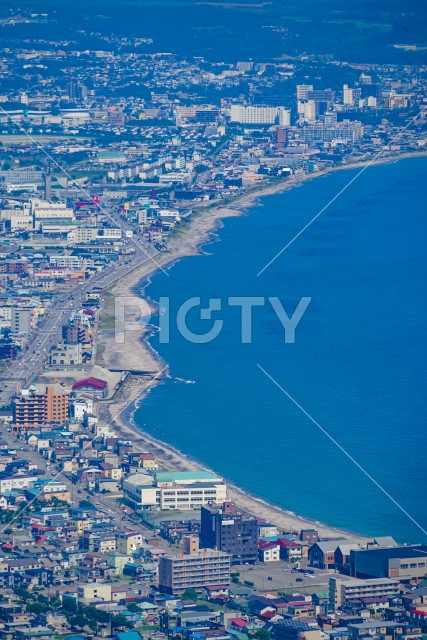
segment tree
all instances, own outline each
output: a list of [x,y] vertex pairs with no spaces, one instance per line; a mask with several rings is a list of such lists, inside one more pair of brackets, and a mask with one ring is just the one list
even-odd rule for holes
[[133,613],[138,613],[141,611],[139,607],[136,603],[132,602],[127,605],[128,612],[129,611]]
[[31,598],[31,595],[29,591],[24,587],[17,587],[14,589],[14,593],[23,600],[25,601]]
[[37,615],[41,614],[43,612],[46,610],[46,606],[45,606],[39,602],[35,602],[27,605],[26,609],[28,613],[33,613]]
[[39,602],[46,605],[47,603],[48,605],[50,601],[49,598],[48,598],[42,594],[38,594],[37,598]]
[[66,596],[67,597],[63,597],[62,604],[62,608],[65,614],[72,614],[77,612],[77,602],[75,598],[74,597]]
[[269,640],[271,639],[271,635],[269,631],[266,629],[262,628],[258,630],[257,630],[254,636],[258,640]]
[[72,616],[69,620],[69,624],[74,628],[80,628],[80,629],[86,626],[89,622],[87,618],[83,615],[79,613],[74,616]]
[[126,616],[120,615],[121,614],[112,616],[112,627],[116,628],[114,627],[122,628],[126,626],[129,627],[134,626],[127,620]]
[[182,599],[195,600],[197,600],[198,595],[196,590],[193,588],[186,588],[182,595]]

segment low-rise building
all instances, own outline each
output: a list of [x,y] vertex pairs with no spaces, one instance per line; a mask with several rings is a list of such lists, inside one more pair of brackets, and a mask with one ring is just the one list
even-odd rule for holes
[[337,577],[329,577],[329,599],[330,603],[335,609],[344,605],[346,601],[361,598],[386,597],[390,597],[400,594],[400,589],[398,580],[393,580],[389,578],[378,578],[362,580],[343,580]]
[[222,479],[211,472],[193,472],[157,473],[154,478],[145,473],[133,474],[123,481],[123,495],[133,506],[145,509],[153,508],[161,510],[169,510],[174,509],[186,510],[200,507],[210,502],[224,501],[226,497],[226,485]]
[[386,577],[404,580],[418,579],[427,577],[427,545],[421,544],[417,545],[405,546],[390,548],[382,548],[363,550],[355,550],[351,552],[350,559],[351,575],[356,577],[365,578]]

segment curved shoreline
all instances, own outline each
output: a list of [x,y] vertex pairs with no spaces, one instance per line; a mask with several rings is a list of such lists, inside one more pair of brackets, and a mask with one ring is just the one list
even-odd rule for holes
[[[390,156],[375,160],[339,166],[310,174],[294,175],[286,181],[256,188],[238,197],[227,205],[201,206],[190,219],[188,227],[171,239],[169,251],[158,255],[158,266],[144,265],[131,274],[112,290],[112,296],[119,286],[121,295],[137,295],[142,299],[146,289],[151,282],[151,278],[160,268],[170,270],[182,257],[203,255],[203,245],[214,241],[216,232],[222,225],[222,220],[228,217],[244,215],[247,209],[259,205],[259,198],[269,195],[277,194],[300,185],[306,181],[344,169],[365,169],[369,166],[388,163],[427,155],[426,151],[412,153]],[[152,388],[159,384],[159,379],[168,369],[168,365],[153,348],[149,341],[149,332],[142,329],[138,336],[132,336],[123,346],[123,370],[129,369],[128,355],[145,364],[142,368],[148,371],[151,365],[151,379],[143,385],[138,383],[122,403],[115,403],[115,407],[120,408],[120,415],[113,418],[119,431],[123,430],[133,434],[136,445],[152,451],[162,466],[170,470],[210,470],[208,466],[167,443],[156,438],[135,423],[134,417],[136,411]],[[341,528],[328,525],[289,511],[249,492],[231,482],[227,482],[229,498],[235,500],[243,509],[256,515],[262,519],[270,520],[285,530],[295,530],[303,528],[317,528],[321,537],[347,537],[367,538],[360,534],[351,533]]]

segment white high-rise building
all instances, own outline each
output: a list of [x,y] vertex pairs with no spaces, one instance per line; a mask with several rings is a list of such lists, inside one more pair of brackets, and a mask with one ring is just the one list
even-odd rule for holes
[[290,126],[290,111],[280,106],[275,107],[259,106],[252,106],[232,105],[230,113],[231,117],[231,122],[246,124],[257,124],[266,125],[279,124],[282,126]]
[[353,105],[354,101],[353,94],[353,89],[349,88],[347,84],[343,84],[343,103],[346,105]]
[[298,101],[298,111],[300,118],[303,122],[316,122],[316,103],[312,99],[308,101]]
[[27,95],[26,92],[20,92],[19,96],[19,100],[21,104],[29,105],[29,100]]

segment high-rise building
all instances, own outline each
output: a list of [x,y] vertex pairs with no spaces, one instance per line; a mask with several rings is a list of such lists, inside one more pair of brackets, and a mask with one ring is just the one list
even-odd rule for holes
[[333,103],[334,97],[334,93],[332,89],[325,89],[321,90],[312,90],[308,91],[307,100],[313,100],[316,102],[325,102],[329,104]]
[[68,97],[72,100],[76,99],[79,100],[84,100],[87,96],[87,87],[80,82],[76,81],[72,78],[67,84],[67,89]]
[[251,61],[240,61],[242,62],[237,62],[236,67],[238,71],[245,72],[252,71],[255,64]]
[[343,101],[344,105],[353,105],[354,101],[353,94],[353,89],[349,88],[347,84],[343,84]]
[[198,545],[198,540],[196,536],[184,536],[183,541],[184,553],[176,556],[164,556],[159,558],[159,590],[163,593],[174,595],[180,595],[187,589],[192,588],[199,592],[210,586],[220,586],[225,588],[230,585],[230,555],[223,552],[209,549],[199,550]]
[[32,309],[28,308],[13,308],[11,315],[11,329],[12,333],[19,333],[28,334],[31,329]]
[[64,325],[62,328],[62,338],[65,342],[70,343],[83,343],[87,342],[88,338],[88,332],[87,328],[80,325],[77,324],[73,325]]
[[363,135],[363,127],[359,121],[347,121],[345,120],[334,125],[318,124],[316,123],[310,124],[295,131],[296,137],[303,142],[307,144],[325,142],[331,142],[335,140],[341,140],[355,142],[359,140]]
[[67,84],[67,90],[68,96],[70,99],[74,99],[76,96],[76,88],[77,84],[74,79],[71,79]]
[[48,385],[44,391],[25,389],[22,390],[20,395],[12,399],[14,429],[18,429],[30,427],[37,427],[50,422],[64,423],[68,417],[68,394],[64,393],[56,393],[54,387]]
[[282,126],[290,126],[290,111],[280,106],[247,106],[232,104],[230,113],[232,122],[244,124],[254,124],[267,125],[278,124]]
[[296,89],[297,91],[297,100],[308,100],[308,93],[313,90],[313,85],[307,85],[297,85]]
[[233,564],[252,563],[256,562],[258,558],[258,522],[256,518],[238,509],[234,502],[225,502],[221,505],[215,504],[206,505],[201,508],[201,519],[200,542],[202,547],[221,550],[231,555]]

